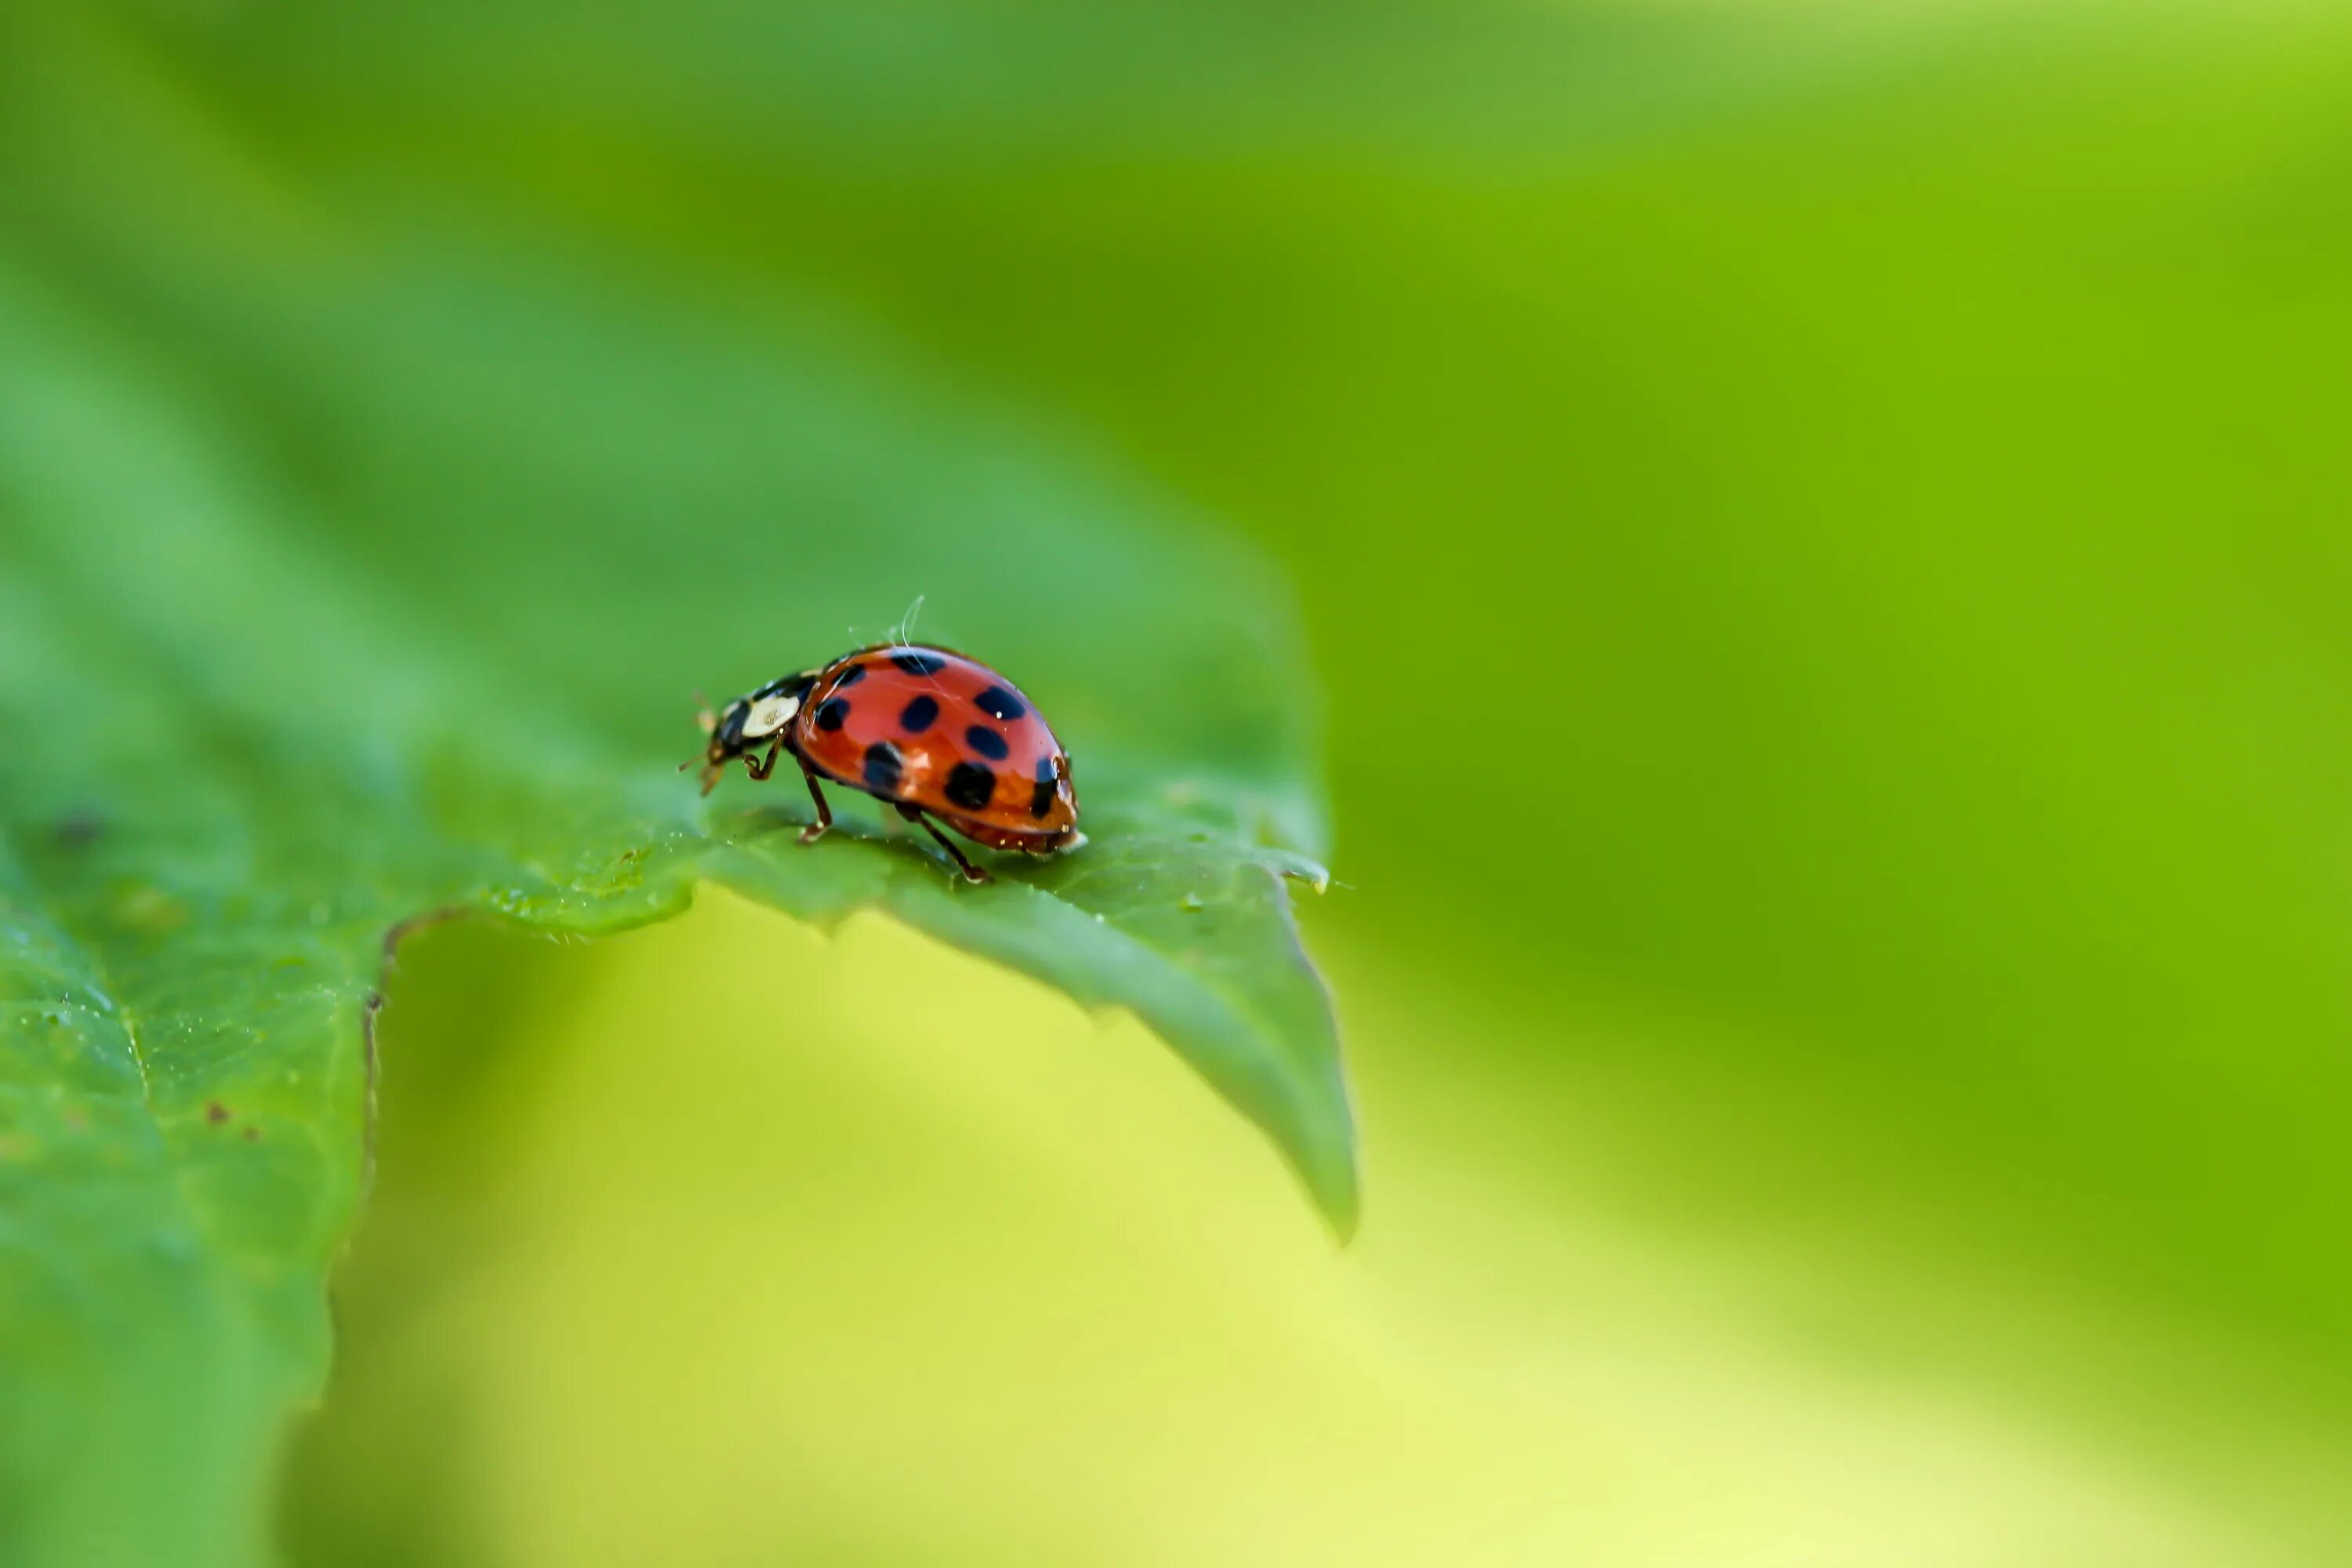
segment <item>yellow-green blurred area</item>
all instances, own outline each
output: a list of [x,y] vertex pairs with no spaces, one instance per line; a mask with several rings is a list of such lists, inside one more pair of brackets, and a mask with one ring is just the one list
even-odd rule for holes
[[[206,163],[364,194],[397,229],[421,210],[530,227],[681,299],[814,301],[957,387],[1147,479],[1282,563],[1302,602],[1327,727],[1340,883],[1301,913],[1346,1025],[1365,1149],[1362,1234],[1337,1250],[1261,1141],[1145,1034],[875,921],[825,939],[719,895],[663,929],[573,949],[460,925],[415,938],[390,993],[373,1208],[336,1287],[342,1342],[327,1409],[296,1439],[284,1514],[300,1563],[2043,1565],[2330,1563],[2352,1560],[2352,1158],[2343,1135],[2352,1083],[2352,12],[2299,5],[835,6],[450,5],[346,9],[206,1],[44,21],[19,90],[111,95]],[[109,184],[101,148],[62,148],[25,210],[173,211],[169,186]]]
[[[1524,1058],[1620,1055],[1654,1043],[1655,1029],[1492,1005],[1358,932],[1326,944],[1352,1021],[1378,1204],[1355,1247],[1336,1255],[1251,1132],[1133,1026],[1101,1026],[1056,996],[877,920],[825,939],[716,894],[676,924],[583,952],[448,929],[417,943],[386,1030],[385,1179],[342,1287],[343,1357],[332,1401],[293,1469],[297,1555],[318,1563],[2229,1563],[2292,1559],[2295,1528],[2330,1536],[2340,1477],[2323,1445],[2274,1406],[2253,1421],[2225,1355],[2144,1305],[2095,1301],[2049,1265],[1974,1260],[1933,1233],[1893,1258],[1859,1246],[1832,1205],[1764,1223],[1717,1200],[1663,1215],[1641,1194],[1670,1163],[1717,1180],[1727,1152],[1628,1098],[1562,1097]],[[1894,1150],[1850,1171],[1938,1225]]]

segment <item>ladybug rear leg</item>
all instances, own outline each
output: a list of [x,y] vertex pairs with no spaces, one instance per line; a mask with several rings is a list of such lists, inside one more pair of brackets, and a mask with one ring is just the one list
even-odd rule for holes
[[956,862],[967,882],[978,884],[990,880],[990,872],[972,864],[955,844],[948,838],[929,818],[915,806],[900,803],[896,809],[905,820],[920,825]]
[[832,826],[833,820],[828,803],[820,787],[816,776],[803,760],[800,764],[816,813],[815,820],[801,831],[798,841],[804,845],[814,843]]

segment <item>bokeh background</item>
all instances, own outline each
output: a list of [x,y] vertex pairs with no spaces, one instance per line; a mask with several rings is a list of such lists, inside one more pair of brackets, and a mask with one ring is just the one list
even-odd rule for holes
[[[2266,1564],[2352,1558],[2352,1300],[2345,1112],[2352,1078],[2352,14],[2301,4],[1035,5],[430,5],[371,8],[189,0],[110,11],[33,5],[15,33],[17,132],[86,98],[270,189],[283,169],[399,211],[475,212],[714,310],[817,309],[979,400],[1177,497],[1202,531],[1253,541],[1294,585],[1327,731],[1339,883],[1301,912],[1345,1023],[1366,1151],[1362,1234],[1337,1250],[1262,1142],[1147,1036],[876,921],[826,939],[718,895],[662,929],[580,948],[451,926],[410,944],[385,1016],[382,1159],[369,1219],[339,1279],[335,1386],[289,1454],[284,1525],[297,1563]],[[107,181],[105,148],[42,145],[10,211],[118,223],[171,190]]]

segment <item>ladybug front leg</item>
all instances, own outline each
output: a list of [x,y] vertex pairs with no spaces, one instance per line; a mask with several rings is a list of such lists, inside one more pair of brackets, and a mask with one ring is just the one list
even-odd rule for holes
[[813,843],[831,827],[833,820],[828,803],[820,787],[816,776],[803,760],[800,764],[816,812],[816,820],[803,830],[798,840],[803,845]]
[[764,781],[772,774],[782,743],[781,734],[772,743],[762,757],[754,760],[748,752],[743,754],[748,775],[754,781]]

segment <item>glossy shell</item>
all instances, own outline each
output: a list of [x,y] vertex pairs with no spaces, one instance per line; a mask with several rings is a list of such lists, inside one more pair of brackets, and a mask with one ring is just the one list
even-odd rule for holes
[[821,670],[793,722],[793,746],[819,775],[886,800],[919,806],[969,838],[994,847],[1041,853],[1066,847],[1076,837],[1077,806],[1066,753],[1028,698],[993,669],[950,650],[924,646],[882,645],[848,654]]

